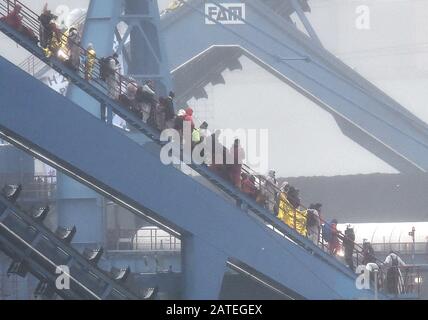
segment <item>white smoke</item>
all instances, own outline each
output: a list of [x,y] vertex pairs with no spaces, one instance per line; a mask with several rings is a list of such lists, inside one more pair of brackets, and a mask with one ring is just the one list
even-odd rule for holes
[[68,6],[64,5],[60,5],[55,9],[55,13],[58,17],[56,21],[59,26],[63,29],[67,29],[71,27],[72,26],[76,26],[77,28],[77,24],[82,21],[81,18],[83,18],[87,11],[88,10],[80,8],[70,9]]
[[67,16],[65,18],[64,22],[67,27],[68,28],[69,28],[74,25],[78,20],[86,14],[87,10],[85,9],[80,8],[76,8],[76,9],[71,10]]

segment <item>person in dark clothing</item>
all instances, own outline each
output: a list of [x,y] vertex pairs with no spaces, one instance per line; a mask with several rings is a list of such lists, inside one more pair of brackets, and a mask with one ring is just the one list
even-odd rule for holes
[[229,179],[228,168],[226,162],[229,151],[219,140],[221,132],[217,129],[210,137],[212,145],[211,154],[211,160],[210,169],[218,175],[225,179]]
[[155,122],[156,128],[160,131],[164,131],[162,130],[166,129],[166,125],[167,99],[163,97],[159,97],[159,101],[156,105],[155,110],[155,115],[154,113],[155,118]]
[[355,243],[355,234],[353,229],[351,226],[347,226],[343,240],[343,244],[345,256],[345,261],[349,268],[354,271],[353,255]]
[[54,21],[58,18],[48,9],[46,4],[41,15],[39,16],[40,26],[39,35],[40,33],[40,45],[45,51],[45,56],[49,57],[56,54],[56,52],[59,48],[59,44],[61,43],[61,33]]
[[240,146],[240,141],[239,139],[235,139],[234,143],[230,149],[230,153],[233,157],[233,163],[228,166],[229,178],[229,179],[236,188],[241,189],[241,174],[243,161],[245,158],[245,152],[241,145]]
[[386,281],[387,289],[389,294],[397,295],[403,292],[403,280],[400,268],[406,266],[404,262],[395,252],[391,251],[383,263],[383,266],[387,267]]
[[39,17],[40,25],[40,46],[43,48],[47,48],[53,35],[53,31],[50,28],[50,24],[52,20],[56,19],[56,16],[52,14],[50,10],[47,9],[47,5],[46,4],[42,13]]
[[287,194],[287,198],[291,205],[296,209],[300,206],[300,201],[299,190],[294,188],[295,187],[290,186],[288,191]]
[[363,256],[362,263],[363,265],[367,265],[369,263],[376,263],[376,259],[375,255],[374,250],[370,243],[365,240],[364,239],[363,246],[362,254]]
[[143,116],[143,121],[149,124],[154,125],[154,115],[156,104],[157,104],[156,95],[154,88],[154,83],[151,81],[147,81],[143,86],[139,86],[137,90],[135,99],[139,106]]
[[166,103],[165,118],[167,128],[173,128],[174,124],[175,113],[174,102],[175,95],[174,92],[171,91],[165,102]]

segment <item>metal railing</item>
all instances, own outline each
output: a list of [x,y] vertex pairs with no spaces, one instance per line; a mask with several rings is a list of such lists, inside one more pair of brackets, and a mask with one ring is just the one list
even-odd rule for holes
[[373,243],[371,244],[375,252],[381,252],[388,253],[389,251],[393,251],[397,252],[401,254],[412,254],[413,252],[417,254],[427,254],[428,256],[428,242],[415,242],[417,243],[409,242],[402,242],[400,243]]
[[[2,0],[0,3],[0,15],[7,15],[18,5],[25,9],[26,13],[22,23],[33,31],[37,37],[39,34],[39,16],[29,9],[19,1]],[[100,80],[100,61],[97,57],[94,62],[94,67],[91,71],[92,78],[88,81],[97,89],[101,88],[108,93],[110,88],[108,88],[105,81]],[[138,84],[131,79],[127,79],[115,71],[114,76],[119,84],[116,88],[119,94],[125,91],[128,85],[131,84],[136,89],[138,88]],[[86,67],[79,63],[79,67],[75,74],[84,79],[86,79],[85,75],[87,72]],[[220,179],[212,179],[216,184],[226,190],[225,192],[230,192],[230,191],[228,186],[224,186]],[[252,209],[256,215],[263,219],[268,217],[261,215],[257,208],[252,207]],[[81,60],[87,55],[87,51],[80,47],[80,56]],[[154,140],[158,141],[156,137],[152,136]],[[195,170],[199,172],[198,169],[190,166]]]
[[21,199],[33,201],[45,201],[54,200],[56,195],[57,179],[56,175],[36,174],[12,174],[2,173],[0,176],[0,187],[11,184],[19,184],[23,186],[23,190],[22,192]]
[[[20,68],[34,76],[35,75],[39,72],[45,67],[47,66],[45,63],[33,55],[30,55],[26,58],[20,63],[18,65]],[[72,22],[72,26],[73,25],[78,28],[80,34],[84,23],[86,19],[86,13],[80,16]]]
[[181,251],[181,240],[156,227],[147,227],[139,229],[127,229],[109,230],[107,238],[107,250],[122,251],[141,251],[146,252],[157,251],[155,252],[164,251],[170,251],[177,252]]
[[[276,208],[276,212],[272,212],[272,215],[278,216],[278,211],[279,203],[278,199],[280,194],[284,192],[277,184],[273,184],[263,175],[258,173],[248,166],[242,163],[242,173],[255,178],[254,186],[259,194],[263,194],[261,205],[268,209],[270,207]],[[327,241],[324,240],[322,234],[322,225],[326,225],[331,228],[330,224],[319,216],[320,225],[318,241],[316,245],[326,252],[329,252],[329,247]],[[363,261],[363,247],[359,244],[349,239],[348,240],[354,243],[354,249],[353,253],[354,265],[357,265]],[[297,213],[302,214],[309,209],[301,203],[293,212],[294,212],[293,224],[286,224],[290,227],[297,231],[297,219],[298,221]],[[337,229],[336,235],[339,245],[338,249],[343,248],[343,241],[348,237]]]
[[399,293],[403,295],[410,294],[418,295],[416,296],[419,297],[421,292],[421,286],[423,279],[421,272],[421,268],[419,266],[413,265],[407,265],[409,266],[404,266],[399,268],[403,281],[403,285],[402,292]]
[[[388,266],[380,266],[378,274],[378,290],[382,293],[391,297],[395,297],[399,298],[402,297],[415,298],[419,298],[421,293],[421,285],[424,280],[422,274],[421,267],[417,265],[407,265],[405,266],[394,267]],[[397,278],[393,279],[388,277],[388,270],[391,268],[396,268],[398,272]]]
[[[22,25],[32,31],[37,38],[40,39],[40,26],[39,16],[26,6],[19,1],[4,0],[0,2],[0,16],[8,16],[18,5],[22,8],[20,13],[23,17],[22,22],[21,20]],[[109,89],[104,81],[100,81],[100,60],[96,57],[94,60],[93,70],[89,70],[81,63],[79,65],[76,71],[80,77],[84,78],[86,74],[90,71],[93,78],[96,83],[103,88],[108,91]],[[81,48],[79,44],[71,42],[64,33],[60,31],[60,41],[59,46],[53,53],[55,57],[58,50],[66,46],[67,42],[69,41],[80,48],[80,52],[79,57],[82,62],[88,55],[87,49]],[[115,73],[118,79],[119,77],[118,88],[119,93],[124,88],[126,88],[129,82],[123,82],[123,77],[119,73]]]
[[[24,17],[23,22],[22,20],[23,25],[33,31],[36,36],[39,36],[39,16],[19,1],[3,0],[0,4],[0,15],[4,16],[10,13],[14,9],[16,5],[20,5],[23,8],[22,13]],[[138,83],[131,79],[126,78],[116,71],[113,76],[117,86],[115,86],[116,94],[119,95],[127,91],[128,85],[134,86],[134,90],[138,88]],[[105,81],[100,80],[100,59],[95,57],[93,69],[91,71],[91,82],[95,82],[97,86],[101,87],[108,92],[112,89],[107,86]],[[267,181],[261,176],[256,173],[250,168],[246,166],[243,166],[243,171],[251,175],[258,177],[260,185],[266,185]],[[84,78],[88,71],[82,63],[80,63],[76,71],[80,77]],[[88,54],[87,50],[79,46],[80,50],[80,60],[83,60]],[[276,192],[282,192],[276,185]],[[62,32],[62,38],[66,38]],[[345,235],[341,235],[343,239]],[[294,226],[288,226],[292,228]]]
[[[23,17],[21,24],[33,32],[36,37],[39,37],[40,25],[39,16],[19,1],[3,0],[0,3],[0,16],[7,16],[18,5],[22,7],[21,13]],[[94,58],[93,70],[88,70],[84,64],[80,63],[76,71],[75,71],[78,76],[89,81],[94,86],[102,89],[111,94],[111,84],[109,88],[106,82],[100,79],[101,74],[100,69],[101,64],[99,58]],[[136,90],[140,85],[135,81],[122,76],[119,72],[114,72],[111,80],[116,84],[114,88],[116,96],[126,92],[129,85],[133,86]],[[283,230],[280,233],[284,235],[288,232],[275,218],[270,218],[260,212],[258,208],[249,202],[247,202],[250,206],[249,210],[262,220],[268,226],[275,231]],[[243,166],[243,171],[257,178],[260,192],[269,183],[265,178],[257,173],[247,166]],[[358,244],[355,244],[354,255],[357,261],[361,261],[362,249]],[[79,46],[80,49],[80,61],[84,60],[88,55],[87,50]],[[61,32],[61,46],[63,46],[70,40]],[[282,191],[276,186],[270,185],[268,189],[273,188],[273,193],[278,194]],[[346,236],[337,231],[338,242],[343,242]],[[317,245],[325,250],[326,247],[324,242],[321,238]],[[219,186],[223,186],[222,179],[214,180]],[[294,240],[300,243],[300,239],[292,235],[288,234],[288,236],[292,236]],[[329,224],[321,219],[321,222],[328,225]],[[259,203],[260,206],[266,206],[266,204]],[[228,191],[228,187],[224,187],[224,190]],[[295,229],[295,225],[288,226]],[[302,205],[301,210],[306,210]],[[271,214],[276,216],[276,212]],[[307,247],[304,243],[302,247]],[[90,77],[87,76],[90,71]],[[239,200],[242,197],[238,196]],[[74,45],[78,46],[75,42]]]

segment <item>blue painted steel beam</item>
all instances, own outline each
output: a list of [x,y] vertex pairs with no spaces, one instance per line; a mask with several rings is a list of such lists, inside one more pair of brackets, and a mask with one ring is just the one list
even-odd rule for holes
[[[139,132],[142,133],[157,144],[159,144],[159,133],[154,131],[151,127],[144,123],[133,114],[126,109],[119,105],[117,101],[113,101],[105,92],[97,86],[83,79],[73,71],[68,68],[59,60],[46,58],[42,50],[24,36],[15,30],[0,22],[0,29],[7,35],[20,44],[40,59],[48,64],[57,71],[66,77],[81,89],[101,103],[103,105],[108,105],[113,111],[124,119]],[[260,218],[273,226],[278,230],[282,232],[308,250],[317,254],[321,259],[332,260],[330,256],[323,252],[310,241],[302,236],[279,220],[272,216],[270,212],[255,201],[235,188],[230,182],[223,179],[215,174],[206,166],[190,164],[190,167],[217,187],[234,199],[238,200],[249,208]]]
[[[66,76],[81,89],[95,98],[102,104],[107,105],[114,109],[115,113],[119,115],[139,131],[157,143],[159,143],[159,134],[138,119],[131,113],[125,109],[116,102],[110,99],[105,92],[98,87],[87,82],[63,65],[63,63],[55,59],[49,59],[45,57],[41,49],[36,46],[20,33],[4,24],[0,23],[0,27],[3,32],[19,43],[36,56],[47,63],[64,76]],[[254,213],[266,223],[270,224],[276,229],[286,235],[301,246],[319,258],[331,263],[337,267],[348,270],[341,264],[322,251],[310,241],[299,234],[281,221],[272,216],[270,212],[242,193],[233,186],[227,181],[217,176],[205,166],[192,165],[189,166],[231,197],[242,202]]]
[[[75,225],[80,231],[74,241],[80,243],[84,246],[92,244],[97,245],[103,244],[105,239],[105,211],[103,205],[103,199],[92,190],[59,172],[57,180],[58,184],[57,188],[58,220],[61,225]],[[105,0],[103,1],[90,1],[86,18],[81,43],[85,49],[90,42],[94,45],[98,57],[104,57],[112,55],[113,51],[114,27],[118,22],[115,12],[120,10],[120,1]],[[100,102],[72,83],[68,86],[67,93],[67,97],[89,112],[100,118],[101,114]]]
[[299,17],[309,35],[312,39],[314,41],[319,45],[322,46],[322,44],[315,31],[310,23],[307,18],[300,2],[301,1],[295,0],[289,0],[293,8]]
[[[149,0],[136,1],[132,0],[91,0],[89,6],[83,31],[82,44],[86,48],[89,43],[93,44],[98,57],[112,56],[115,36],[119,44],[115,51],[124,56],[124,76],[132,76],[138,80],[146,80],[153,76],[157,84],[158,92],[163,95],[167,94],[171,82],[166,55],[163,50],[163,45],[158,33],[160,21],[158,12],[157,1]],[[59,220],[64,223],[77,225],[82,232],[79,235],[78,241],[86,243],[103,243],[105,236],[105,217],[102,199],[93,192],[60,174],[58,178],[58,188]],[[100,102],[72,84],[68,88],[67,96],[77,104],[99,117],[106,117],[111,124],[112,116],[111,108],[104,104],[105,108],[100,108]],[[127,29],[122,40],[117,28],[120,22],[127,23]],[[123,51],[123,44],[129,40],[130,47],[128,51]]]
[[[171,166],[164,166],[158,157],[146,151],[119,131],[113,129],[95,117],[1,58],[0,65],[2,76],[0,80],[0,127],[1,135],[17,146],[82,182],[104,195],[141,215],[147,214],[177,230],[184,236],[192,236],[219,255],[240,262],[263,274],[269,280],[280,284],[309,299],[352,299],[373,297],[373,292],[356,290],[355,276],[347,269],[308,251],[270,229],[266,225]],[[204,257],[195,250],[195,257]],[[18,94],[24,91],[29,95]],[[168,195],[167,202],[163,196]]]
[[[341,128],[345,127],[345,132],[366,147],[370,145],[370,151],[374,151],[388,163],[402,172],[425,172],[428,168],[428,126],[415,116],[311,39],[297,29],[294,25],[277,14],[269,7],[257,0],[246,1],[225,0],[221,3],[243,3],[246,7],[246,18],[243,24],[230,25],[222,24],[205,15],[205,3],[219,4],[217,0],[206,1],[189,0],[175,11],[165,14],[162,20],[162,31],[167,45],[168,59],[173,70],[183,66],[195,56],[213,46],[239,46],[250,55],[254,56],[270,67],[273,72],[290,84],[305,96],[313,100],[333,114],[337,119],[341,119]],[[206,18],[215,24],[205,24]],[[306,58],[298,60],[287,60],[290,58]]]

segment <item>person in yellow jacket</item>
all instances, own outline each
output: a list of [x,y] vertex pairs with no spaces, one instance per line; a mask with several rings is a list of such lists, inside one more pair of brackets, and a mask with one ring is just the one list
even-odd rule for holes
[[278,200],[278,213],[277,217],[281,220],[286,224],[297,231],[300,235],[307,236],[306,221],[306,211],[301,211],[293,207],[290,203],[287,198],[287,194],[283,188],[279,195]]
[[87,80],[91,80],[92,78],[93,69],[95,64],[96,57],[96,53],[94,49],[94,47],[92,43],[89,43],[86,51],[85,60],[85,79]]
[[170,11],[177,9],[181,4],[180,1],[176,0],[173,0],[168,6],[167,10]]

